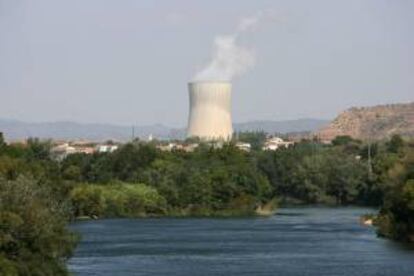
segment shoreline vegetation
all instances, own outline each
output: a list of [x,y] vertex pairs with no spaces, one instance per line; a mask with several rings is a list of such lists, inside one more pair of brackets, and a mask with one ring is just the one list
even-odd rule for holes
[[231,209],[228,208],[220,210],[200,209],[195,209],[190,206],[188,208],[184,209],[169,210],[169,211],[162,214],[156,213],[148,213],[142,212],[137,214],[131,215],[112,215],[99,217],[96,215],[81,215],[73,218],[72,220],[75,221],[94,220],[110,218],[162,218],[166,217],[177,218],[207,218],[211,217],[218,218],[251,217],[267,217],[272,216],[276,214],[279,207],[276,199],[272,199],[264,204],[259,205],[254,209],[248,209],[244,208],[240,209],[235,208]]
[[404,139],[397,135],[386,141],[370,142],[359,141],[347,136],[340,136],[327,145],[315,139],[298,142],[294,146],[273,151],[261,151],[267,135],[261,132],[248,132],[237,135],[239,140],[251,144],[252,149],[249,153],[238,149],[233,141],[218,147],[213,144],[203,143],[191,153],[180,150],[162,151],[156,148],[156,142],[142,142],[137,140],[124,144],[112,153],[72,154],[61,160],[55,160],[51,154],[51,142],[31,138],[24,144],[6,144],[0,134],[0,274],[11,275],[41,275],[40,270],[49,275],[67,275],[65,262],[72,254],[80,237],[68,230],[67,224],[74,219],[128,217],[208,217],[271,216],[279,206],[290,204],[345,206],[353,205],[377,207],[381,210],[371,221],[380,236],[404,242],[414,241],[414,142]]

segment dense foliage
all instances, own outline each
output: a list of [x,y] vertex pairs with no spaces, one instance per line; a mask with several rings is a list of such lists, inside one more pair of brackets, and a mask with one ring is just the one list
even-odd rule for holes
[[366,193],[367,177],[367,169],[366,162],[359,159],[359,154],[357,150],[349,151],[347,146],[328,146],[312,141],[304,141],[292,148],[286,149],[281,149],[275,152],[270,152],[266,151],[257,153],[258,159],[258,166],[266,175],[270,181],[274,190],[283,201],[290,202],[315,203],[340,204],[362,204],[366,203],[364,198]]
[[264,145],[267,138],[267,134],[265,132],[261,131],[248,131],[246,132],[242,132],[236,133],[236,137],[235,140],[243,142],[248,143],[251,145],[251,149],[254,150],[261,150]]
[[65,202],[60,202],[54,199],[54,195],[49,189],[30,178],[20,176],[15,180],[7,180],[0,177],[0,275],[64,275],[67,273],[64,262],[71,254],[76,242],[76,237],[66,229],[69,211],[68,206]]
[[[77,189],[76,198],[86,197],[111,188],[108,184],[114,181],[122,181],[130,186],[137,185],[145,186],[154,190],[159,197],[159,202],[163,202],[159,208],[150,207],[151,211],[146,213],[162,215],[166,214],[175,215],[202,215],[219,214],[223,211],[228,212],[246,213],[254,211],[255,206],[270,199],[274,195],[267,179],[257,168],[253,157],[231,145],[226,145],[219,149],[206,145],[201,147],[193,153],[187,153],[179,151],[167,152],[162,152],[156,149],[153,145],[138,142],[126,144],[114,153],[87,155],[78,154],[72,155],[65,159],[61,165],[62,176],[68,180],[74,180],[84,182],[84,186],[94,182],[94,192],[89,188]],[[109,216],[115,213],[109,207],[99,214]],[[130,214],[139,214],[134,209]],[[119,187],[126,186],[120,182]],[[142,201],[138,196],[135,200]]]
[[88,185],[83,183],[78,185],[71,191],[70,196],[74,206],[74,214],[78,217],[84,216],[95,217],[107,216],[116,217],[131,217],[144,216],[147,214],[164,214],[166,211],[166,203],[163,197],[159,195],[156,189],[140,184],[131,184],[119,182],[106,185],[96,185],[92,184]]
[[59,169],[57,164],[49,158],[50,143],[33,139],[29,139],[26,146],[5,144],[0,133],[0,275],[66,275],[67,273],[64,261],[70,257],[77,241],[77,237],[65,228],[71,215],[70,204],[66,191],[70,189],[63,181],[59,181]]
[[380,235],[398,240],[414,242],[414,144],[409,144],[405,145],[404,142],[395,136],[387,145],[388,154],[383,163],[378,164],[383,167],[379,172],[379,180],[387,191],[384,197],[384,202],[376,222],[379,228]]

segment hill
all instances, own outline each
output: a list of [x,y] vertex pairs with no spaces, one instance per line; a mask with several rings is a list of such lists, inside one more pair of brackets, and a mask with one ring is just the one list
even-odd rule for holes
[[408,137],[414,137],[414,102],[410,103],[381,105],[370,107],[353,107],[343,112],[328,125],[315,133],[321,140],[331,140],[339,135],[348,135],[357,139],[373,139],[377,140],[386,138],[392,135],[397,134]]
[[280,133],[284,134],[289,133],[303,132],[312,131],[316,130],[328,124],[329,122],[328,120],[314,119],[295,119],[297,120],[273,121],[266,120],[258,121],[253,121],[242,123],[238,123],[234,124],[235,131],[263,131],[267,133]]

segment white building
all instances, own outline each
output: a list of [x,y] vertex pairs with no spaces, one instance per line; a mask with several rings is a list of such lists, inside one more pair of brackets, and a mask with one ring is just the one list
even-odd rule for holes
[[247,152],[250,152],[251,148],[251,144],[250,143],[238,142],[237,142],[235,146],[239,149]]
[[284,141],[282,138],[278,137],[273,137],[266,140],[265,144],[262,149],[265,150],[270,150],[274,151],[280,148],[287,148],[293,145],[294,143],[295,142],[288,141]]
[[161,144],[157,145],[157,148],[162,151],[166,151],[181,150],[187,152],[193,152],[199,145],[198,143],[184,144],[180,144],[171,142],[167,144]]
[[182,147],[183,146],[176,144],[178,143],[176,143],[171,142],[167,144],[163,144],[157,145],[157,148],[162,151],[171,151],[177,149],[181,149]]
[[116,145],[97,145],[96,147],[96,151],[101,153],[110,152],[110,153],[113,152],[118,149],[118,146]]
[[57,160],[61,160],[65,159],[68,155],[78,153],[91,154],[95,152],[95,148],[87,144],[80,146],[77,144],[73,145],[75,144],[65,142],[57,145],[52,148],[51,151],[52,156]]
[[51,153],[54,159],[58,160],[62,160],[64,159],[70,154],[76,153],[76,148],[72,146],[69,145],[69,143],[62,143],[64,144],[60,144],[52,148],[51,149]]

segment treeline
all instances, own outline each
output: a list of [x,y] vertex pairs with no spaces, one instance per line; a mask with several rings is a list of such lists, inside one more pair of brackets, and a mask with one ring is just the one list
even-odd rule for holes
[[[275,151],[264,151],[260,150],[265,137],[264,133],[239,133],[239,139],[253,142],[253,150],[249,153],[238,150],[231,142],[219,148],[208,144],[203,144],[193,152],[175,151],[170,152],[157,150],[154,144],[137,141],[125,144],[113,153],[77,154],[70,155],[61,162],[54,161],[50,156],[50,143],[29,139],[26,146],[5,144],[0,162],[0,174],[11,180],[22,174],[29,175],[46,183],[71,201],[76,216],[121,216],[184,214],[194,215],[213,214],[225,209],[234,210],[250,210],[276,197],[283,203],[324,204],[352,204],[382,206],[390,190],[394,191],[401,181],[394,175],[401,170],[411,170],[408,160],[413,148],[412,143],[403,141],[398,135],[388,141],[372,143],[363,142],[346,136],[338,137],[328,145],[321,143],[317,140],[304,140],[292,147]],[[142,204],[137,208],[128,207],[132,198],[127,197],[132,194],[141,202],[147,202],[148,208]],[[110,210],[120,205],[126,205],[118,210]],[[109,193],[105,190],[118,190],[118,193]],[[87,202],[93,202],[94,208],[88,206]],[[408,172],[407,181],[412,178]],[[159,208],[154,208],[154,201]],[[116,194],[116,199],[110,196]]]

